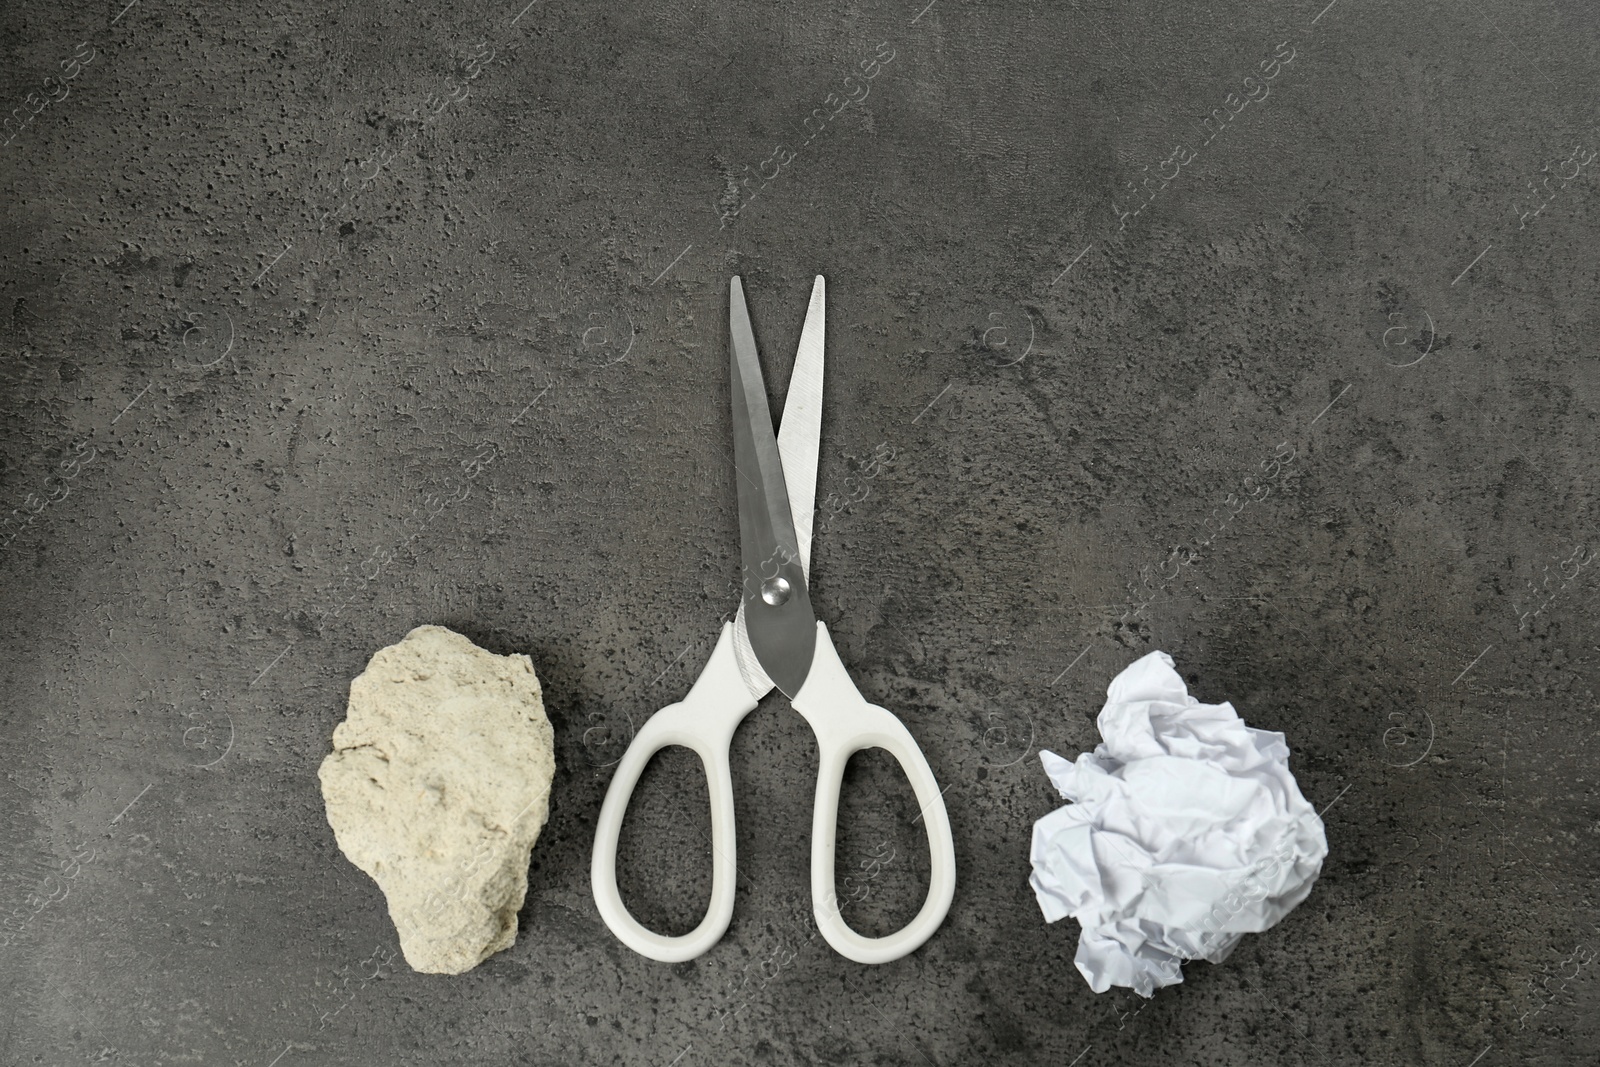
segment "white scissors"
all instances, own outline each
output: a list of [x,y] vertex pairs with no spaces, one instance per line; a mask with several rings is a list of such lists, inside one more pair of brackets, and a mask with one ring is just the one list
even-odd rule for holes
[[[615,935],[635,951],[662,962],[678,962],[701,956],[723,936],[733,916],[736,877],[733,791],[729,758],[730,741],[741,720],[776,686],[815,731],[820,757],[812,830],[811,885],[814,918],[833,949],[858,963],[885,963],[914,951],[934,933],[947,915],[955,889],[954,842],[936,777],[904,724],[890,712],[865,700],[847,675],[824,624],[815,619],[807,589],[820,434],[823,373],[824,278],[816,277],[779,432],[776,437],[740,278],[731,279],[730,344],[734,454],[744,579],[738,616],[724,625],[711,657],[684,699],[657,712],[642,726],[618,765],[598,819],[590,874],[599,913]],[[684,936],[668,937],[646,929],[627,910],[616,885],[616,854],[621,824],[636,783],[653,753],[670,744],[693,749],[704,765],[711,805],[713,876],[709,910],[697,928]],[[834,888],[837,817],[842,776],[851,754],[866,748],[883,748],[898,760],[914,789],[930,843],[931,878],[924,906],[906,927],[885,937],[862,937],[843,921]]]

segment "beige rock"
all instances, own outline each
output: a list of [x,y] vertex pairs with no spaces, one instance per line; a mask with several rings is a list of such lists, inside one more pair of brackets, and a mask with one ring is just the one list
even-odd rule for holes
[[525,899],[530,852],[548,817],[550,789],[555,770],[553,731],[544,710],[539,684],[528,655],[496,656],[447,628],[429,625],[413,629],[402,642],[379,650],[352,684],[347,719],[334,730],[332,751],[318,770],[329,821],[341,851],[382,888],[407,961],[418,972],[460,974],[516,941],[517,913]]

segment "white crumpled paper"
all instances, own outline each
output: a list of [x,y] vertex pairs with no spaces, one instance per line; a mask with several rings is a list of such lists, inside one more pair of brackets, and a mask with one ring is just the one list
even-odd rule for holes
[[1075,963],[1096,993],[1123,985],[1148,998],[1159,987],[1182,982],[1180,962],[1194,957],[1222,963],[1245,933],[1267,931],[1308,895],[1328,850],[1322,821],[1301,793],[1288,767],[1289,751],[1282,734],[1248,727],[1230,704],[1208,705],[1191,698],[1170,656],[1157,650],[1132,663],[1113,680],[1097,724],[1104,742],[1072,764],[1048,750],[1040,753],[1047,774],[1069,804],[1036,821],[1033,834],[1031,883],[1047,922],[1071,916],[1083,926]]

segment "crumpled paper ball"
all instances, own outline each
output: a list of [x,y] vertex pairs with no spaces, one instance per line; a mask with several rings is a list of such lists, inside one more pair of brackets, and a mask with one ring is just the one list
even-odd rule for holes
[[1031,883],[1047,922],[1072,916],[1082,927],[1075,965],[1097,993],[1119,985],[1150,998],[1156,988],[1182,982],[1180,963],[1196,957],[1222,963],[1245,934],[1268,930],[1308,896],[1328,851],[1322,820],[1302,795],[1288,766],[1289,750],[1281,733],[1249,728],[1229,703],[1203,704],[1191,697],[1170,656],[1157,650],[1132,663],[1113,680],[1096,723],[1104,742],[1072,763],[1047,750],[1040,753],[1047,774],[1069,804],[1036,821],[1033,834]]

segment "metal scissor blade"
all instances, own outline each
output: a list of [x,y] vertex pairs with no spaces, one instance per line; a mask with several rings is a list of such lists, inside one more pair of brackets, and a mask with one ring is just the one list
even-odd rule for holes
[[730,284],[730,365],[734,455],[741,535],[743,613],[752,650],[766,674],[791,700],[804,683],[813,659],[816,631],[785,478],[741,281],[736,275]]
[[825,297],[825,278],[819,274],[815,279],[784,406],[777,442],[787,486],[789,502],[802,567],[808,577],[814,518],[823,392]]

